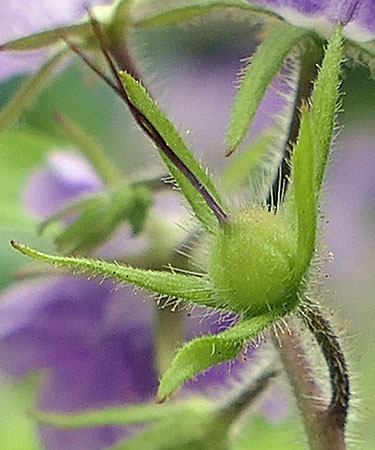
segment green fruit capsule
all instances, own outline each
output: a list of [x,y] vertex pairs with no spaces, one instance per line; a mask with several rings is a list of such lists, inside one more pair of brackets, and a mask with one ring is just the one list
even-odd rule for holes
[[251,209],[241,211],[224,226],[220,230],[214,239],[210,257],[210,275],[223,306],[228,307],[246,316],[251,316],[270,311],[277,313],[291,311],[297,302],[297,292],[300,280],[296,280],[294,274],[297,246],[296,238],[291,226],[279,217],[267,211],[260,209]]

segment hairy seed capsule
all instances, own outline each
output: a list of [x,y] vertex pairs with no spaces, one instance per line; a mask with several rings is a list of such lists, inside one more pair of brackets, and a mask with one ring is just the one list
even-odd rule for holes
[[259,209],[243,210],[219,231],[213,242],[210,258],[210,274],[223,306],[225,305],[240,313],[252,316],[264,312],[275,311],[275,313],[292,309],[296,301],[296,294],[298,287],[298,283],[293,275],[296,255],[296,239],[291,226],[279,217],[264,210]]

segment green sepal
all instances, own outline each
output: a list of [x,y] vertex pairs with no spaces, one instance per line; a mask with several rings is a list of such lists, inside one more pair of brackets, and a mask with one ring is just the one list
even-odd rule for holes
[[316,234],[317,214],[317,205],[315,181],[315,163],[314,159],[315,145],[315,141],[312,129],[311,112],[304,106],[301,111],[302,116],[298,140],[293,155],[293,185],[292,183],[293,194],[290,198],[294,203],[298,226],[297,254],[296,255],[296,275],[299,279],[306,271],[314,254]]
[[46,85],[54,71],[58,66],[66,55],[66,49],[56,54],[44,65],[41,68],[38,72],[29,76],[5,106],[0,110],[0,134],[8,127],[18,118],[23,110],[40,92]]
[[267,135],[263,135],[256,139],[249,148],[244,151],[239,157],[233,160],[224,173],[222,181],[227,190],[232,191],[238,188],[243,184],[255,178],[256,178],[256,172],[261,165],[268,148],[272,141],[272,137],[268,134]]
[[36,50],[56,44],[61,42],[61,36],[66,36],[67,38],[76,40],[78,38],[84,41],[86,37],[91,34],[91,25],[88,21],[84,23],[76,24],[74,25],[61,27],[34,34],[11,41],[8,42],[0,46],[0,51],[25,51]]
[[216,299],[210,282],[200,277],[190,276],[163,271],[144,270],[114,263],[110,263],[98,260],[83,258],[56,256],[50,255],[37,251],[17,242],[12,241],[11,244],[15,249],[35,260],[42,261],[60,267],[64,267],[72,269],[76,273],[89,273],[95,276],[100,274],[105,278],[109,277],[124,283],[129,283],[146,290],[168,297],[187,300],[199,305],[214,307],[216,303]]
[[263,43],[259,45],[246,70],[236,97],[232,112],[231,119],[227,136],[228,154],[232,153],[246,136],[255,117],[258,108],[269,86],[281,69],[287,57],[291,50],[309,35],[309,31],[287,24],[283,24],[272,31]]
[[191,414],[197,410],[206,410],[211,406],[210,402],[204,399],[195,399],[187,401],[175,403],[171,402],[164,405],[151,404],[137,405],[130,405],[93,410],[86,410],[81,412],[69,413],[60,413],[37,411],[32,412],[32,417],[41,425],[48,425],[56,428],[69,429],[78,429],[83,428],[112,426],[129,425],[144,423],[155,423],[163,421],[169,417],[179,413]]
[[113,233],[122,222],[127,221],[131,227],[134,235],[142,231],[152,203],[151,195],[148,189],[142,186],[130,188],[128,186],[120,185],[108,192],[92,196],[72,204],[48,219],[41,225],[41,232],[49,225],[64,218],[68,217],[73,213],[79,213],[78,217],[72,224],[67,226],[55,239],[58,251],[67,254],[84,253],[103,244]]
[[332,36],[326,49],[324,59],[315,84],[311,99],[311,107],[313,128],[313,132],[315,137],[316,165],[316,184],[317,194],[320,190],[324,179],[325,170],[330,152],[338,106],[341,66],[343,59],[343,43],[342,26],[340,25],[336,29]]
[[164,375],[161,381],[158,392],[158,398],[160,402],[164,401],[177,389],[186,381],[215,365],[225,361],[230,361],[236,358],[244,348],[246,342],[253,340],[263,330],[277,320],[274,315],[270,313],[254,317],[250,319],[244,320],[224,332],[217,335],[199,337],[184,345],[177,353],[169,368]]
[[[166,117],[147,92],[144,87],[129,74],[123,72],[121,75],[125,85],[128,94],[131,100],[136,106],[155,127],[168,145],[180,159],[206,188],[219,204],[223,206],[223,202],[219,195],[211,178],[198,162],[170,121]],[[162,151],[159,152],[162,158],[190,205],[197,217],[210,233],[218,227],[217,218],[200,193],[170,160],[166,157]]]
[[179,24],[211,12],[224,9],[234,9],[243,12],[243,11],[270,14],[267,10],[252,4],[246,0],[210,0],[176,1],[156,0],[147,2],[142,10],[143,4],[141,1],[139,6],[135,11],[133,21],[134,25],[138,28],[145,28],[160,27]]

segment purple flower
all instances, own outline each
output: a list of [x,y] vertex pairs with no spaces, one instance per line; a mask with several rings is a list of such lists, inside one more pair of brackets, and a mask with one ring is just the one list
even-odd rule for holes
[[297,26],[314,30],[324,36],[329,36],[335,26],[340,23],[344,25],[344,33],[346,37],[354,41],[364,42],[374,40],[375,36],[375,0],[254,0],[250,3],[256,4],[276,13],[292,24]]

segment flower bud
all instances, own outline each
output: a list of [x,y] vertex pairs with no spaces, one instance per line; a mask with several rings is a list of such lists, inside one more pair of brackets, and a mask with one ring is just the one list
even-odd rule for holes
[[284,312],[293,309],[296,300],[299,281],[293,276],[296,258],[297,242],[291,226],[285,221],[271,212],[259,209],[247,209],[239,212],[226,226],[221,229],[215,238],[212,246],[210,258],[210,274],[222,306],[228,307],[242,314],[251,316],[271,311]]

